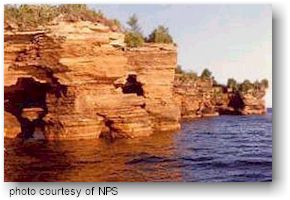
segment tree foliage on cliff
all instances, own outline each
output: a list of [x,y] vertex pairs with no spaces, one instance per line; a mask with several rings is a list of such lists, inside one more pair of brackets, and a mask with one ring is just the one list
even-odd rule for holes
[[147,40],[147,42],[158,43],[164,43],[168,44],[173,43],[173,40],[170,34],[169,35],[169,31],[168,28],[165,27],[161,25],[160,24],[157,28],[152,31]]
[[178,74],[183,74],[184,72],[181,65],[177,65],[177,67],[175,69],[175,73]]
[[180,81],[182,82],[186,82],[191,81],[189,82],[194,82],[198,77],[197,73],[196,73],[192,71],[187,71],[183,70],[181,65],[177,65],[177,67],[175,69],[175,74],[176,74],[175,78]]
[[87,5],[83,4],[72,4],[50,5],[44,5],[46,4],[38,5],[30,5],[25,4],[21,5],[5,5],[4,14],[4,20],[6,25],[12,25],[16,27],[20,30],[28,30],[37,28],[39,26],[44,26],[48,24],[52,21],[57,17],[62,16],[63,20],[72,22],[79,21],[90,21],[95,23],[97,22],[102,23],[108,26],[117,30],[120,30],[121,26],[118,20],[110,20],[104,17],[103,13],[101,11],[97,11],[90,9]]
[[125,43],[126,43],[128,47],[137,47],[141,46],[144,42],[144,40],[140,34],[132,32],[126,32],[125,35]]
[[269,86],[268,80],[267,79],[263,79],[260,81],[256,80],[256,81],[252,83],[251,81],[247,80],[244,81],[238,86],[239,92],[245,93],[251,91],[255,92],[258,91],[267,89]]
[[127,24],[129,27],[125,34],[125,43],[126,43],[128,47],[138,47],[142,45],[143,45],[144,41],[144,36],[143,38],[142,30],[138,22],[138,19],[136,15],[134,14],[128,19]]
[[239,86],[239,91],[244,92],[250,91],[249,90],[254,88],[252,83],[248,80],[244,80]]
[[35,28],[40,25],[46,25],[56,17],[58,16],[58,12],[55,11],[57,10],[56,6],[44,5],[39,6],[37,5],[21,5],[17,6],[13,5],[5,5],[4,14],[4,19],[5,23],[10,24],[22,30],[22,29],[26,29]]
[[236,80],[232,78],[229,78],[227,82],[227,87],[233,90],[234,91],[238,90],[238,84]]
[[269,83],[267,79],[262,79],[260,83],[262,87],[263,87],[267,89],[269,87]]
[[[36,5],[38,4],[32,5],[25,4],[17,5],[10,5],[5,5],[4,14],[5,30],[14,29],[21,31],[25,31],[34,30],[39,27],[43,27],[51,23],[54,19],[58,18],[62,20],[70,22],[83,21],[90,21],[94,23],[101,23],[105,25],[110,27],[112,31],[124,31],[120,22],[116,19],[107,19],[104,15],[100,10],[96,11],[90,8],[84,4],[70,4],[50,5],[46,4]],[[127,24],[130,28],[125,31],[125,43],[130,47],[137,47],[143,45],[144,41],[145,41],[139,21],[136,15],[134,13],[128,20]],[[173,43],[173,40],[169,33],[168,28],[162,26],[158,26],[148,37],[147,42],[162,43]]]
[[138,33],[141,35],[142,35],[142,30],[140,24],[139,26],[138,18],[136,14],[132,14],[134,15],[130,16],[127,22],[127,24],[129,27],[129,31],[133,32]]
[[252,92],[253,94],[257,94],[262,91],[263,91],[269,87],[269,83],[267,79],[263,79],[260,81],[256,80],[255,82],[251,82],[250,80],[245,80],[241,83],[239,83],[233,78],[229,78],[226,85],[221,84],[217,83],[217,82],[212,75],[212,73],[208,69],[204,69],[199,77],[198,77],[197,73],[190,71],[185,71],[183,70],[181,65],[177,65],[175,72],[176,76],[174,77],[178,80],[182,82],[193,82],[198,79],[200,78],[205,80],[206,79],[211,79],[213,82],[213,86],[216,86],[224,88],[229,88],[234,92],[245,93]]
[[204,79],[210,79],[212,76],[212,72],[208,71],[210,70],[206,68],[206,69],[203,70],[201,74],[201,78]]

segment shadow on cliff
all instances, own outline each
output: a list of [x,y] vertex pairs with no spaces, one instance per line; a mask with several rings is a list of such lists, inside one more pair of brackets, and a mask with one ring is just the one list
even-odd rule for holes
[[224,109],[222,108],[218,110],[219,114],[222,115],[240,115],[242,110],[244,109],[245,105],[240,93],[239,92],[235,92],[229,95],[229,102],[227,106],[228,108],[232,108],[230,109]]
[[44,140],[45,121],[43,119],[48,112],[46,97],[47,93],[55,93],[56,97],[61,97],[61,91],[65,89],[63,86],[54,87],[48,83],[43,83],[35,81],[33,78],[18,78],[15,85],[8,86],[4,88],[4,105],[5,111],[10,113],[16,117],[20,124],[21,128],[21,132],[17,137],[25,139],[33,138],[35,132],[41,134]]
[[138,82],[137,79],[137,75],[131,74],[132,75],[128,75],[127,80],[127,81],[122,87],[122,92],[125,94],[131,93],[135,93],[139,96],[144,96],[144,91],[142,87],[142,83]]

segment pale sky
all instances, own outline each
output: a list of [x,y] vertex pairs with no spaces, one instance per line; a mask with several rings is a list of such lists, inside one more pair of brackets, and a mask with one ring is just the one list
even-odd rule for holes
[[194,5],[189,4],[187,5],[91,5],[93,8],[102,10],[107,17],[119,19],[124,26],[129,17],[134,13],[138,16],[144,35],[148,35],[156,26],[163,25],[169,28],[169,31],[178,46],[178,63],[182,65],[183,69],[190,70],[200,73],[205,67],[211,70],[215,78],[219,83],[226,83],[228,78],[234,78],[239,81],[246,79],[253,81],[265,78],[269,79],[270,87],[267,92],[266,101],[267,107],[272,107],[272,10],[271,5]]

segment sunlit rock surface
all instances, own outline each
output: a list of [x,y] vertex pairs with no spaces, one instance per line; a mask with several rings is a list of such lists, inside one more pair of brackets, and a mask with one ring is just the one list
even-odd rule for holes
[[181,76],[176,75],[174,85],[174,94],[175,100],[181,108],[181,115],[182,119],[191,119],[201,117],[217,116],[218,114],[215,109],[214,94],[213,82],[212,79],[204,79],[198,78],[195,80],[183,80]]
[[[57,22],[43,30],[24,32],[5,31],[5,63],[4,67],[5,79],[5,136],[16,137],[24,120],[27,128],[21,132],[28,137],[33,137],[34,133],[42,129],[46,139],[65,139],[69,140],[98,138],[102,136],[117,137],[127,137],[131,138],[150,135],[156,131],[171,131],[179,128],[180,109],[173,100],[173,91],[174,72],[176,65],[176,48],[172,45],[159,45],[147,44],[139,48],[126,48],[124,42],[124,34],[120,32],[114,32],[102,24],[94,24],[90,22],[79,22],[75,23]],[[43,110],[43,114],[34,120],[36,113],[30,112],[33,107]],[[26,121],[28,114],[32,120]]]
[[265,95],[265,88],[251,89],[246,92],[235,92],[225,86],[219,85],[214,85],[212,78],[205,79],[198,77],[190,79],[186,79],[183,75],[178,74],[175,76],[174,87],[174,98],[176,102],[179,106],[181,110],[181,119],[192,119],[202,117],[208,117],[222,115],[226,114],[233,115],[245,115],[262,114],[266,113],[266,109],[264,97]]
[[234,92],[224,86],[214,84],[212,78],[200,78],[184,80],[180,74],[175,74],[177,54],[176,47],[170,44],[145,44],[141,47],[135,48],[127,48],[124,42],[124,34],[99,23],[96,24],[84,21],[71,23],[60,21],[56,21],[43,29],[27,32],[19,32],[11,30],[5,30],[4,44],[5,54],[4,66],[5,104],[5,137],[44,138],[50,140],[57,140],[94,139],[102,136],[112,138],[149,136],[155,132],[172,131],[180,128],[180,120],[214,116],[221,114],[262,114],[266,112],[264,97],[265,89],[251,90],[245,93]]

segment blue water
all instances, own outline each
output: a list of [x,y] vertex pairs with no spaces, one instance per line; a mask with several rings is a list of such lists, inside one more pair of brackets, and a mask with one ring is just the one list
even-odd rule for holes
[[[256,181],[272,181],[272,110],[269,110],[268,114],[263,116],[222,116],[205,120],[198,120],[194,122],[184,124],[181,132],[184,134],[182,139],[178,140],[180,150],[184,155],[182,158],[184,167],[187,169],[183,171],[184,181],[222,182],[228,182],[245,181],[249,182]],[[181,145],[186,141],[191,141],[193,145]]]
[[152,136],[129,140],[117,140],[113,142],[101,139],[97,140],[66,142],[47,142],[32,144],[25,144],[10,140],[5,140],[5,181],[90,181],[94,182],[105,181],[173,181],[208,182],[256,182],[272,180],[272,110],[270,109],[266,115],[256,116],[223,116],[199,119],[183,123],[180,131],[176,133],[157,133]]

